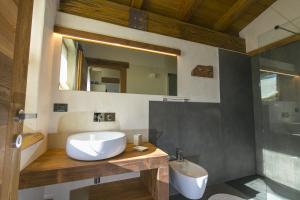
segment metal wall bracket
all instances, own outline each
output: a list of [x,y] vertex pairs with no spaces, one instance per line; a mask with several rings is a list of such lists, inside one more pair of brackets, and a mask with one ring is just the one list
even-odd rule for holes
[[145,11],[138,9],[134,8],[130,8],[129,15],[129,22],[128,26],[131,28],[142,30],[146,31],[147,29],[148,21],[147,17],[147,13]]

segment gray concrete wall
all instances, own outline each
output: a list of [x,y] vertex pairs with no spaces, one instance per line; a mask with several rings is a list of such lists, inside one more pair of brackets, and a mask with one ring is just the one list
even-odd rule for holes
[[150,141],[170,154],[175,154],[175,148],[178,147],[182,149],[186,158],[206,168],[209,174],[209,184],[214,184],[246,176],[255,174],[254,126],[253,117],[251,75],[251,69],[250,58],[244,55],[227,51],[220,50],[220,73],[221,103],[201,103],[167,102],[150,102],[149,113]]
[[233,179],[245,176],[251,174],[255,174],[255,141],[253,107],[252,82],[251,71],[251,60],[248,56],[223,50],[219,50],[220,61],[220,82],[221,102],[222,124],[222,129],[223,141],[226,146],[226,150],[224,151],[226,160],[226,178]]

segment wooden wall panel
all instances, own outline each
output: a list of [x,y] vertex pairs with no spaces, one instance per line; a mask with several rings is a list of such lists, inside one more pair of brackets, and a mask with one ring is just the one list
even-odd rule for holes
[[[5,168],[7,167],[6,163],[7,153],[7,146],[6,144],[10,135],[8,126],[9,122],[10,103],[11,91],[11,74],[13,66],[14,43],[15,31],[17,20],[16,18],[17,14],[16,4],[12,1],[0,1],[0,58],[0,181],[1,185],[0,192],[0,199],[4,199],[8,197],[9,187],[10,185],[7,179],[6,172]],[[5,182],[6,184],[1,184]]]
[[[2,174],[3,174],[4,158],[6,147],[5,143],[7,139],[7,134],[6,134],[8,130],[7,126],[8,122],[9,110],[10,104],[9,100],[10,96],[10,84],[11,78],[12,60],[4,54],[0,53],[0,106],[0,185],[2,182],[3,177]],[[1,189],[0,187],[0,191],[1,193]]]
[[17,6],[14,1],[8,0],[2,0],[0,3],[1,8],[0,11],[0,25],[1,23],[0,30],[0,52],[9,57],[12,59],[13,58],[14,46],[15,32],[17,20],[17,10],[18,12]]

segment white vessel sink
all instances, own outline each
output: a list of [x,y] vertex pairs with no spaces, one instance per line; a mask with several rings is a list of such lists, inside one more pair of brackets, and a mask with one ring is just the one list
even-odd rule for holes
[[67,155],[74,159],[78,160],[89,161],[100,160],[110,158],[115,156],[121,153],[125,150],[126,146],[126,136],[123,132],[102,131],[97,132],[85,132],[76,134],[69,136],[67,140],[66,149]]

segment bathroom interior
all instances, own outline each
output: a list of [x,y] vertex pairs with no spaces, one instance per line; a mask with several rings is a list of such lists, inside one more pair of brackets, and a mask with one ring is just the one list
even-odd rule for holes
[[300,200],[300,0],[294,0],[114,0],[8,0],[0,2],[1,29],[0,40],[0,200],[168,200],[186,200],[190,199],[213,200]]

